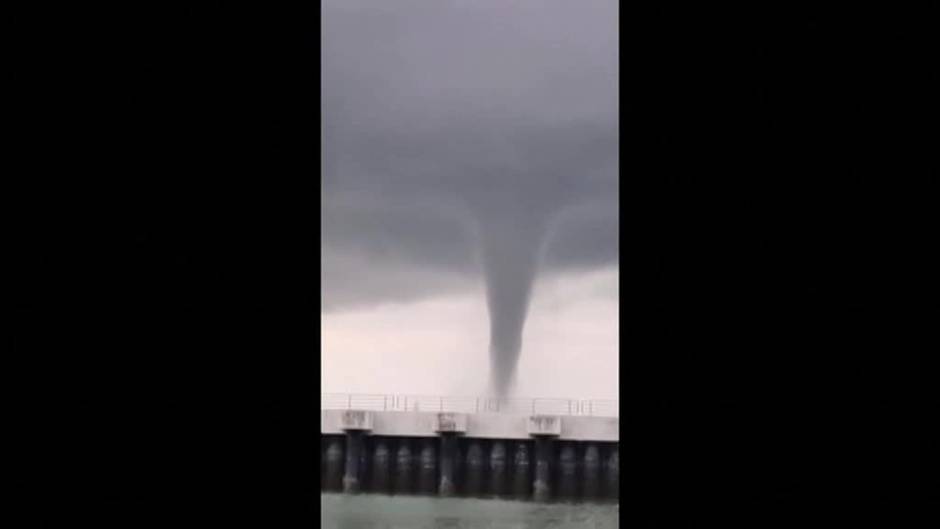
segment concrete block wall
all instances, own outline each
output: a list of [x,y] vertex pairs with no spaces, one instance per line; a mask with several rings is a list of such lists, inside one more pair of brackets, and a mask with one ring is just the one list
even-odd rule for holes
[[479,497],[508,497],[524,499],[613,500],[619,495],[619,422],[616,418],[536,416],[418,412],[367,412],[355,410],[323,410],[321,414],[321,489],[334,491],[409,494],[461,495]]

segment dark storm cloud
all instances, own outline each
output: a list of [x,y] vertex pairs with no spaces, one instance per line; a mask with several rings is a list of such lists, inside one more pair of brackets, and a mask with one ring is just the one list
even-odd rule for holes
[[[609,264],[616,260],[617,167],[618,163],[617,4],[614,0],[494,0],[488,1],[406,0],[384,1],[326,0],[323,10],[324,304],[326,308],[428,294],[461,277],[484,271],[494,356],[510,376],[521,346],[521,334],[535,275],[540,269]],[[352,278],[364,268],[372,271],[369,282]],[[357,258],[368,266],[350,265]]]

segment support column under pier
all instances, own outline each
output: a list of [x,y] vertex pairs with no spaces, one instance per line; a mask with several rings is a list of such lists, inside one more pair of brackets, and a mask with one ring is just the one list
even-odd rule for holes
[[325,490],[336,491],[342,490],[342,480],[344,472],[344,461],[343,444],[344,440],[341,436],[331,435],[326,438],[325,471]]
[[617,444],[612,446],[605,462],[605,481],[606,495],[610,498],[619,498],[619,448]]
[[371,412],[360,410],[344,410],[340,418],[340,427],[346,434],[345,460],[343,480],[343,491],[347,493],[358,493],[361,489],[361,482],[367,463],[367,454],[364,447],[364,439],[368,432],[372,429],[373,419]]
[[550,463],[552,452],[552,438],[545,436],[538,436],[535,440],[535,469],[533,485],[533,496],[536,501],[547,501],[550,497],[550,472],[551,468]]
[[559,477],[558,490],[559,496],[565,499],[574,499],[577,495],[577,461],[576,448],[573,442],[568,441],[561,443],[559,459]]
[[411,447],[411,443],[409,439],[402,439],[399,444],[396,456],[394,492],[402,494],[408,494],[412,492],[413,484],[413,461]]
[[446,497],[454,495],[456,490],[455,481],[456,477],[455,472],[457,449],[457,441],[456,434],[448,432],[446,433],[441,433],[441,451],[440,462],[441,466],[440,479],[438,491],[440,496]]
[[585,448],[583,462],[584,462],[583,481],[583,496],[587,499],[598,499],[600,491],[600,477],[601,455],[597,443],[587,443]]
[[490,453],[489,463],[490,479],[490,485],[489,492],[493,495],[498,497],[505,495],[505,489],[507,481],[507,465],[506,442],[499,440],[492,442]]
[[484,455],[482,446],[482,442],[478,439],[470,439],[468,443],[465,468],[464,489],[466,494],[472,496],[478,496],[482,494],[483,475],[484,467]]
[[533,486],[533,498],[537,501],[547,501],[551,495],[551,461],[553,453],[553,439],[561,435],[561,422],[560,417],[554,416],[537,415],[529,417],[527,428],[529,435],[535,438],[535,468]]
[[528,498],[531,493],[532,479],[532,469],[531,456],[529,448],[529,443],[525,441],[519,441],[515,443],[513,459],[512,480],[512,492],[515,497],[520,498]]
[[359,430],[349,430],[346,434],[345,466],[343,480],[343,491],[346,493],[355,493],[359,492],[361,488],[360,477],[361,460],[363,457],[363,444],[364,432]]
[[449,413],[439,413],[435,415],[433,428],[436,433],[440,435],[440,477],[438,487],[439,496],[453,496],[456,491],[458,447],[457,442],[457,435],[466,432],[467,418],[465,414]]
[[372,477],[370,490],[373,492],[384,493],[389,492],[390,482],[390,476],[391,456],[387,441],[382,438],[376,438],[374,448],[372,459]]
[[426,494],[434,494],[438,489],[439,484],[437,478],[437,455],[435,447],[436,438],[424,438],[421,442],[421,447],[419,459],[418,470],[419,492]]

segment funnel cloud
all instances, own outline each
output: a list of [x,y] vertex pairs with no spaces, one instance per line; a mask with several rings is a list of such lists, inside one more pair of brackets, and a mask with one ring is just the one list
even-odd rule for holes
[[490,320],[490,344],[493,390],[498,394],[506,394],[513,376],[522,345],[522,335],[533,284],[538,264],[539,250],[545,235],[545,222],[539,215],[520,215],[513,221],[502,217],[488,218],[483,223],[481,252]]
[[489,318],[492,391],[507,394],[521,353],[529,303],[539,276],[617,264],[618,118],[617,2],[613,0],[444,1],[440,0],[326,0],[323,5],[323,310],[329,311],[430,297],[451,291],[470,291],[481,279]]

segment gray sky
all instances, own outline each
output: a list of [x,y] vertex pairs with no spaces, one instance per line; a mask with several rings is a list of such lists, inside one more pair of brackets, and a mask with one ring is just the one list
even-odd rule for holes
[[[518,362],[517,392],[547,390],[558,380],[544,365],[536,378],[532,365],[590,354],[598,374],[584,373],[583,390],[596,389],[598,380],[617,368],[616,318],[618,115],[617,1],[611,0],[394,0],[326,0],[323,4],[323,327],[324,389],[353,392],[352,385],[408,392],[410,373],[354,377],[355,367],[370,354],[428,366],[462,361],[470,371],[452,383],[427,386],[433,392],[474,391],[492,361],[508,374]],[[603,392],[616,396],[616,374]]]

